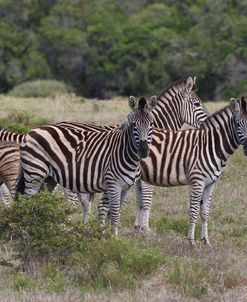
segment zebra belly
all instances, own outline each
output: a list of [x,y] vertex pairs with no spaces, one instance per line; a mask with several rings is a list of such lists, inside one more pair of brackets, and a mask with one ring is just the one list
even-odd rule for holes
[[160,164],[155,165],[151,163],[149,158],[142,161],[141,168],[141,179],[146,182],[153,185],[158,186],[162,186],[166,187],[173,186],[188,185],[189,183],[189,178],[184,168],[181,164],[177,163],[173,165],[167,165],[167,167],[165,167]]

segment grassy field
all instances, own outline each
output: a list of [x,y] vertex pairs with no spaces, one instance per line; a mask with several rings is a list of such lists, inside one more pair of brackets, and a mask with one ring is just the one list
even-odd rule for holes
[[[87,240],[87,248],[81,266],[66,268],[53,266],[30,273],[20,270],[19,261],[12,258],[14,252],[9,245],[3,245],[1,249],[0,266],[0,301],[132,301],[180,301],[216,301],[238,302],[247,301],[247,225],[246,221],[247,207],[246,197],[247,193],[246,179],[247,160],[242,153],[242,146],[230,159],[226,170],[222,178],[218,181],[213,195],[209,225],[209,237],[213,248],[207,248],[200,243],[199,238],[200,220],[197,224],[197,249],[192,249],[187,241],[188,221],[188,187],[162,188],[156,188],[153,200],[150,225],[152,229],[152,234],[136,236],[133,231],[135,208],[134,190],[131,191],[129,201],[122,211],[121,218],[120,239]],[[0,101],[1,108],[0,119],[8,120],[9,115],[13,115],[13,111],[20,116],[28,115],[33,119],[46,119],[51,122],[64,120],[68,120],[106,124],[114,124],[123,121],[129,111],[126,98],[118,98],[106,101],[88,100],[69,96],[59,96],[55,99],[17,99],[1,96]],[[208,103],[205,104],[211,113],[227,104],[225,103]],[[92,221],[96,220],[96,200],[93,210]],[[75,275],[84,276],[87,271],[87,278],[75,280]],[[103,285],[99,276],[103,275],[105,283]],[[91,284],[88,280],[94,280]]]

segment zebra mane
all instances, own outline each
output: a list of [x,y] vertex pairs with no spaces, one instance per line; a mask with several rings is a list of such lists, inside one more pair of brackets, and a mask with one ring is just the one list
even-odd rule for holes
[[146,104],[147,104],[147,102],[146,98],[142,96],[142,98],[141,96],[138,103],[138,107],[141,109],[144,109]]
[[206,125],[206,127],[212,124],[212,120],[213,121],[215,120],[217,116],[222,116],[222,114],[227,113],[228,113],[229,116],[233,114],[233,111],[231,107],[231,103],[229,103],[229,104],[213,113],[206,118],[201,124],[200,128],[204,128]]
[[[163,91],[159,96],[158,99],[159,99],[168,91],[172,88],[178,88],[176,89],[181,90],[181,88],[184,88],[186,84],[188,77],[184,78],[178,80],[174,82],[166,88]],[[197,91],[197,87],[196,84],[193,84],[192,92],[193,91]]]

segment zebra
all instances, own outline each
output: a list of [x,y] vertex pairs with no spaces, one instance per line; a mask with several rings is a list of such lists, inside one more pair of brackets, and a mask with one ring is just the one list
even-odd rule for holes
[[0,179],[1,191],[0,195],[2,200],[7,203],[11,201],[15,198],[16,192],[16,187],[18,180],[18,176],[20,172],[20,160],[19,145],[14,143],[8,142],[4,143],[0,143]]
[[129,189],[140,176],[140,159],[147,157],[152,137],[152,130],[153,118],[152,111],[155,107],[157,103],[157,98],[155,95],[148,100],[142,96],[139,100],[133,96],[129,96],[129,105],[132,111],[128,116],[126,122],[119,127],[115,127],[111,130],[107,130],[102,127],[98,127],[97,131],[89,130],[87,125],[79,131],[73,127],[65,126],[58,123],[39,127],[30,131],[20,145],[20,153],[22,168],[22,178],[19,184],[19,191],[23,192],[29,195],[36,193],[45,179],[50,176],[58,183],[64,187],[74,192],[85,193],[94,193],[107,191],[109,197],[109,201],[113,234],[118,235],[119,208],[120,200],[125,195],[125,191]]
[[[15,143],[7,142],[1,142],[0,145],[0,199],[3,203],[8,204],[12,202],[16,196],[16,187],[21,168],[20,163],[20,159],[19,144]],[[41,188],[41,190],[47,189],[49,192],[56,193],[55,186],[57,185],[52,178],[47,178]],[[72,204],[74,202],[72,192],[68,192],[66,198],[67,201]]]
[[[201,239],[205,245],[210,245],[208,237],[208,225],[209,209],[214,186],[224,171],[228,159],[237,149],[239,145],[243,145],[244,153],[247,156],[247,112],[245,100],[243,96],[241,99],[231,99],[230,104],[207,118],[201,125],[200,129],[194,129],[175,131],[169,131],[158,129],[153,129],[153,138],[148,157],[141,160],[141,179],[144,180],[141,195],[146,197],[142,204],[143,210],[149,212],[152,192],[148,184],[159,186],[175,186],[190,185],[190,206],[189,211],[190,221],[188,237],[190,244],[195,246],[195,224],[200,208],[200,215],[202,223],[201,232]],[[149,214],[143,216],[143,225],[148,225]]]
[[[173,83],[161,93],[158,99],[157,105],[152,112],[154,117],[153,124],[154,122],[154,127],[176,130],[180,129],[184,123],[188,124],[195,127],[199,127],[202,121],[208,116],[208,112],[204,105],[196,93],[196,78],[189,77],[184,79],[181,79]],[[4,129],[0,129],[0,141],[7,140],[22,142],[25,137],[25,135],[10,132]],[[85,127],[84,124],[72,122],[64,122],[60,125],[67,127],[72,127],[80,131],[81,127]],[[84,213],[84,221],[87,220],[88,212],[90,208],[90,203],[84,198],[80,198],[83,205],[86,210],[87,214]],[[105,214],[104,211],[105,207],[103,203],[99,205],[99,213],[102,213],[103,218]],[[142,210],[139,202],[137,202],[137,211],[141,218]],[[88,125],[90,129],[97,131],[98,126]],[[109,130],[116,126],[103,126],[103,129]],[[136,220],[135,226],[138,230],[140,226],[139,220]],[[137,186],[139,192],[142,184],[143,183],[138,181]],[[75,200],[72,193],[67,192],[71,197],[71,199]],[[90,195],[90,199],[92,200],[92,195]]]
[[[196,93],[196,77],[187,77],[189,78],[177,80],[162,92],[158,98],[158,102],[156,107],[153,111],[154,121],[154,127],[177,131],[185,124],[198,128],[204,120],[208,117],[209,113],[197,94]],[[141,180],[136,181],[136,210],[135,229],[137,232],[141,230],[149,230],[149,226],[142,227],[142,217],[146,214],[141,198],[149,198],[149,196],[141,195],[142,187],[147,185]],[[108,212],[108,200],[107,193],[104,193],[101,201],[98,206],[100,224],[104,225],[106,216]],[[153,186],[149,184],[149,190],[153,192]]]

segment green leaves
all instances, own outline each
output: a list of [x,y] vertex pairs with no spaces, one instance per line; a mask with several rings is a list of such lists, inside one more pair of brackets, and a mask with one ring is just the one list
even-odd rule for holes
[[132,1],[100,0],[87,1],[83,0],[75,1],[22,1],[17,4],[14,0],[0,2],[0,62],[0,89],[5,92],[14,86],[24,81],[45,78],[51,78],[63,81],[75,88],[76,92],[88,97],[108,98],[113,95],[128,95],[132,94],[149,95],[160,92],[173,81],[188,75],[196,75],[201,96],[210,99],[229,96],[229,89],[235,91],[241,89],[245,90],[245,84],[237,85],[246,79],[247,52],[246,47],[247,36],[246,5],[241,2],[232,1],[216,3],[210,0],[184,1],[175,1],[171,6],[171,1]]

